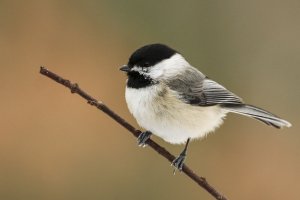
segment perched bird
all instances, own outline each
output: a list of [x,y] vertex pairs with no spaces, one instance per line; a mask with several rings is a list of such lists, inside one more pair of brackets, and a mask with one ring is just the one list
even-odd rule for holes
[[242,99],[218,83],[210,79],[198,70],[189,64],[183,56],[175,50],[163,44],[150,44],[137,49],[130,57],[128,63],[119,69],[128,75],[125,96],[128,107],[140,126],[147,130],[141,133],[138,139],[138,144],[145,147],[147,139],[153,134],[172,144],[181,144],[185,143],[185,148],[177,158],[171,164],[181,172],[186,155],[187,149],[190,139],[194,139],[203,137],[217,128],[221,125],[226,114],[230,112],[235,113],[254,118],[266,124],[277,128],[288,127],[292,126],[289,122],[280,118],[269,112],[257,107],[244,103]]

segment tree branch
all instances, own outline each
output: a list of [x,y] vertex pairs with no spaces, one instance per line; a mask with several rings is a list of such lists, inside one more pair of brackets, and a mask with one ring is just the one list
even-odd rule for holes
[[[42,66],[40,69],[40,73],[61,84],[70,89],[72,93],[76,93],[86,100],[87,100],[89,104],[96,107],[103,112],[108,115],[125,128],[130,132],[137,138],[141,132],[135,128],[124,119],[122,118],[108,107],[102,102],[97,100],[85,92],[84,90],[80,89],[77,83],[72,83],[68,80],[61,77]],[[200,177],[184,164],[182,171],[189,177],[214,197],[218,200],[227,200],[227,198],[219,193],[216,189],[209,184],[204,177]],[[153,149],[162,156],[166,158],[168,161],[172,162],[176,157],[173,155],[164,148],[149,138],[146,143]]]

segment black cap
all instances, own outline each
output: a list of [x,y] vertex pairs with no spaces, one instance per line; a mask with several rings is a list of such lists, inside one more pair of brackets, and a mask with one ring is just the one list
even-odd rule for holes
[[132,66],[137,65],[143,67],[149,67],[154,65],[165,59],[167,59],[171,57],[178,52],[164,44],[149,44],[138,49],[131,55],[129,59],[128,64],[129,67],[134,67]]

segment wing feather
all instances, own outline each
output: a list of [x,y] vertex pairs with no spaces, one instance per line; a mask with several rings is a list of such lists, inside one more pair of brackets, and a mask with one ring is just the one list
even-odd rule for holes
[[205,103],[209,105],[214,104],[241,104],[243,103],[242,99],[233,93],[231,92],[221,85],[214,81],[206,78],[206,79],[203,80],[203,91],[202,91],[205,97]]
[[218,104],[243,104],[242,99],[233,93],[228,90],[224,87],[216,82],[208,78],[196,69],[192,67],[188,68],[182,73],[176,76],[172,79],[166,82],[167,86],[178,93],[180,98],[185,102],[190,104],[202,106],[210,106]]

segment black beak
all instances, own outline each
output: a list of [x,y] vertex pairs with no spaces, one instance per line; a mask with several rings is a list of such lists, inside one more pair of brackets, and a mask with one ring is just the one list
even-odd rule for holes
[[127,65],[123,65],[120,69],[121,71],[128,72],[130,71],[130,69]]

